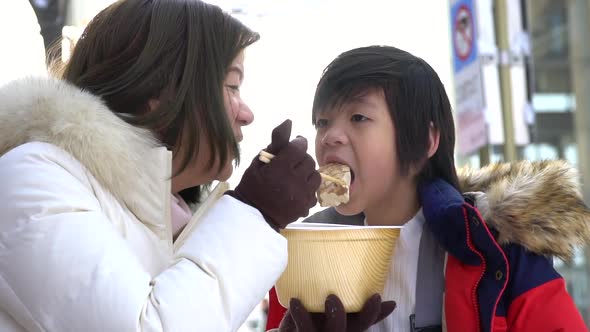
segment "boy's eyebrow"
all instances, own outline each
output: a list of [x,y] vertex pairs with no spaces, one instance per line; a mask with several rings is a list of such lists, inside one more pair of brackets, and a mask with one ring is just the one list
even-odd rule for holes
[[351,97],[348,102],[348,103],[353,104],[357,104],[361,106],[367,106],[374,109],[378,107],[377,106],[373,101],[369,99],[364,96],[354,96],[356,97]]

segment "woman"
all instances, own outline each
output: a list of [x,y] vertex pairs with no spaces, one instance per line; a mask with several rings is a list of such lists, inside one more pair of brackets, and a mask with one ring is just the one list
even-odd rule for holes
[[[0,90],[0,238],[0,331],[235,331],[272,286],[286,265],[286,240],[275,231],[305,215],[315,203],[314,192],[321,182],[313,160],[306,152],[307,142],[302,137],[289,142],[290,121],[274,129],[269,151],[277,156],[266,165],[254,159],[236,189],[225,193],[215,188],[193,217],[189,206],[201,203],[201,194],[213,180],[225,180],[232,174],[232,162],[239,159],[238,144],[242,139],[241,127],[253,122],[253,115],[238,93],[244,76],[243,50],[258,39],[258,35],[216,7],[199,1],[121,0],[99,13],[83,33],[60,80],[30,79],[13,82]],[[276,267],[260,274],[262,266]]]

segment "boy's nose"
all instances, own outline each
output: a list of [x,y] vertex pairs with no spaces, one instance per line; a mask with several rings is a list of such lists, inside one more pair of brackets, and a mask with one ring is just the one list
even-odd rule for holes
[[322,144],[330,146],[340,145],[347,144],[348,142],[348,137],[345,132],[345,131],[340,128],[335,127],[331,127],[331,128],[327,130],[322,139]]

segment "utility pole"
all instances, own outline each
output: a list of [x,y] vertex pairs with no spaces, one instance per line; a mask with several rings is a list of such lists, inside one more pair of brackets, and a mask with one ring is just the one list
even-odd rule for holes
[[[576,104],[574,115],[574,125],[576,136],[578,163],[577,167],[581,176],[583,193],[586,204],[590,204],[590,83],[588,79],[590,76],[590,47],[587,41],[588,36],[590,33],[590,26],[588,20],[590,17],[590,6],[587,0],[572,0],[568,2],[568,11],[570,63],[572,81],[574,89]],[[590,248],[586,248],[584,253],[586,260],[586,274],[590,277]],[[583,313],[586,316],[587,324],[590,324],[590,308],[587,307]]]
[[511,55],[509,39],[508,22],[508,7],[507,0],[495,0],[494,5],[495,32],[499,51],[499,67],[500,87],[502,103],[502,109],[504,136],[504,162],[516,161],[517,157],[513,117],[512,85],[511,72]]

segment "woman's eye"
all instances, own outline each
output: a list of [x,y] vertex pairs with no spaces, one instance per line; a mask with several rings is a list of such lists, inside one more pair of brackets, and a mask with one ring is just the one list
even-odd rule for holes
[[240,90],[240,86],[236,85],[226,85],[226,88],[230,89],[233,92],[239,92]]
[[315,126],[317,129],[326,127],[328,123],[328,120],[326,119],[319,119],[315,121]]
[[362,122],[368,120],[368,118],[360,114],[355,114],[351,117],[351,121],[356,122]]

